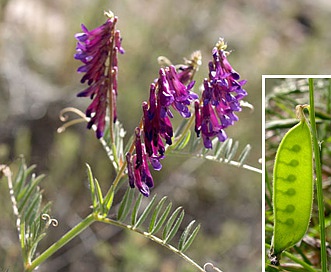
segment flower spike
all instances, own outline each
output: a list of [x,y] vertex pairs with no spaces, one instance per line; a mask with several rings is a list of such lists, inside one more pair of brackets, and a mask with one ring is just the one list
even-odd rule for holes
[[[191,114],[189,107],[192,101],[198,99],[198,95],[191,91],[194,84],[192,77],[199,64],[187,61],[187,65],[179,71],[172,65],[160,68],[159,73],[159,77],[150,86],[149,100],[142,103],[143,117],[143,126],[142,130],[143,134],[143,143],[140,135],[141,133],[140,128],[136,128],[135,135],[135,144],[136,154],[132,155],[126,155],[129,179],[129,184],[132,188],[136,186],[143,195],[148,196],[149,190],[153,185],[153,180],[148,167],[149,163],[158,172],[162,167],[160,160],[164,158],[165,149],[165,145],[172,145],[173,129],[171,121],[173,117],[170,107],[179,112],[182,117],[189,118]],[[181,77],[179,73],[184,73]]]
[[117,55],[119,51],[122,55],[125,52],[121,45],[121,41],[120,32],[114,28],[118,18],[110,12],[104,12],[108,18],[104,24],[92,30],[88,30],[83,24],[82,27],[83,32],[75,35],[77,42],[75,58],[84,64],[76,70],[80,73],[84,73],[80,83],[86,83],[90,86],[77,94],[78,97],[89,97],[93,100],[86,111],[86,116],[90,118],[87,127],[89,129],[95,124],[97,128],[96,133],[97,138],[101,138],[104,134],[105,122],[108,106],[113,123],[117,118],[116,108],[117,88],[117,78],[118,70]]
[[201,132],[205,148],[212,148],[211,138],[218,137],[219,141],[223,142],[228,138],[224,130],[224,129],[234,124],[235,121],[238,121],[238,118],[234,112],[241,111],[240,100],[248,94],[242,87],[246,82],[246,80],[238,81],[240,79],[240,75],[232,67],[228,61],[227,57],[230,53],[224,50],[228,47],[221,37],[212,51],[213,60],[209,62],[209,78],[204,80],[202,98],[201,103],[195,101],[195,130],[198,137],[199,137]]

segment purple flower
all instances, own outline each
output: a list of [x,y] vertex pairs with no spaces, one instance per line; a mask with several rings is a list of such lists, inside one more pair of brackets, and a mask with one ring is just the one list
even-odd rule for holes
[[110,108],[113,123],[117,118],[116,108],[117,88],[117,76],[118,72],[117,57],[118,52],[123,54],[124,50],[121,46],[121,41],[120,32],[114,28],[118,18],[108,13],[108,19],[104,24],[90,31],[82,24],[83,33],[79,33],[75,35],[77,41],[75,59],[79,60],[84,64],[76,70],[81,73],[85,73],[81,79],[81,83],[87,82],[89,86],[76,95],[79,97],[89,97],[93,100],[86,111],[86,116],[90,118],[87,127],[90,129],[94,124],[97,127],[96,132],[97,139],[103,136],[105,125],[105,119],[108,105],[111,103]]
[[92,102],[88,107],[86,111],[86,116],[91,118],[90,119],[87,125],[87,128],[91,128],[93,124],[97,123],[97,128],[96,132],[97,138],[101,138],[103,136],[103,132],[105,127],[105,119],[107,107],[107,94],[108,90],[106,85],[104,84],[100,84],[102,85],[99,85],[97,90],[97,94]]
[[201,103],[195,101],[195,130],[199,138],[201,132],[205,148],[212,148],[212,138],[217,137],[222,142],[226,140],[227,136],[224,129],[238,121],[238,118],[234,112],[241,111],[240,100],[247,95],[246,91],[241,87],[246,83],[246,80],[238,81],[240,79],[240,75],[231,66],[227,59],[229,52],[225,51],[226,45],[221,38],[212,51],[213,59],[209,64],[209,78],[204,80],[204,89],[202,95],[202,99]]
[[193,92],[190,91],[194,85],[196,81],[191,81],[187,86],[183,84],[180,80],[176,70],[174,66],[170,66],[165,68],[165,74],[169,87],[169,89],[173,96],[172,106],[176,110],[185,118],[190,118],[191,114],[188,107],[193,100],[198,99],[198,95]]
[[186,86],[180,81],[176,70],[174,66],[159,69],[159,77],[156,82],[151,84],[150,91],[149,103],[145,102],[143,104],[143,121],[144,141],[147,153],[150,159],[151,164],[155,170],[160,170],[161,166],[160,159],[164,158],[165,147],[163,139],[167,145],[172,145],[173,130],[170,118],[174,117],[170,109],[170,105],[184,117],[187,118],[191,116],[191,114],[188,107],[192,101],[198,98],[196,94],[190,91],[194,84],[193,80]]
[[147,102],[143,102],[143,117],[144,137],[144,141],[146,149],[147,154],[151,159],[151,164],[156,171],[161,169],[160,159],[163,159],[165,150],[164,144],[161,138],[165,139],[166,143],[170,145],[172,144],[171,137],[173,136],[173,132],[171,123],[169,117],[165,114],[161,118],[161,109],[160,104],[157,103],[157,98],[155,92],[155,84],[151,83],[150,92],[149,107]]
[[154,185],[153,179],[149,169],[147,156],[144,145],[141,141],[141,135],[140,137],[141,132],[139,128],[136,128],[135,133],[135,145],[136,153],[132,157],[130,153],[126,153],[127,170],[128,168],[129,185],[133,188],[136,186],[141,193],[145,196],[149,196],[150,190]]
[[[159,77],[150,86],[150,91],[149,100],[142,103],[143,115],[143,144],[141,138],[141,132],[139,128],[136,128],[135,135],[135,144],[136,154],[132,155],[127,153],[126,158],[128,170],[129,182],[131,187],[137,187],[143,195],[149,196],[149,188],[153,187],[153,179],[149,170],[148,165],[150,164],[154,170],[161,170],[162,166],[160,160],[164,158],[165,148],[165,144],[172,145],[173,129],[171,119],[173,115],[169,107],[173,108],[186,118],[192,116],[188,107],[192,101],[199,97],[191,91],[194,84],[191,77],[187,80],[186,75],[181,78],[173,65],[159,69]],[[191,82],[186,85],[182,81],[184,77],[186,82]],[[197,69],[192,66],[187,70]]]

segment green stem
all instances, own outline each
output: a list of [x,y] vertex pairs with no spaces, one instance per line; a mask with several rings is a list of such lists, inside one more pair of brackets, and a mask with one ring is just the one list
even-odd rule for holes
[[194,121],[194,115],[192,115],[189,119],[183,131],[179,137],[177,138],[175,143],[173,143],[173,145],[167,147],[165,152],[167,153],[171,150],[172,150],[176,149],[179,143],[185,138],[188,131],[191,127]]
[[[282,254],[283,255],[290,259],[296,263],[301,265],[305,270],[305,271],[316,272],[316,270],[306,263],[292,254],[286,251],[283,251]],[[270,249],[271,246],[269,244],[265,244],[265,247],[269,249]]]
[[[126,160],[124,160],[121,165],[113,182],[105,196],[104,199],[110,199],[110,195],[112,195],[115,191],[117,186],[123,175],[127,165]],[[132,153],[133,152],[135,147],[135,142],[133,138],[131,144],[130,142],[130,147],[128,152]],[[139,125],[140,129],[141,128],[143,123],[142,122],[142,118]]]
[[316,177],[317,199],[318,203],[319,225],[320,229],[321,251],[321,264],[322,272],[327,272],[327,260],[325,238],[325,229],[324,206],[323,196],[322,181],[322,175],[320,155],[320,149],[317,137],[316,123],[315,120],[314,97],[314,79],[308,79],[309,83],[310,103],[309,112],[311,129],[312,133],[313,145],[314,149],[315,167]]
[[113,220],[108,218],[99,218],[98,221],[109,224],[113,225],[126,229],[128,229],[135,232],[140,234],[160,245],[170,250],[182,258],[187,262],[193,266],[200,271],[204,272],[205,270],[196,263],[193,260],[183,253],[176,248],[171,245],[166,243],[161,239],[147,232],[134,228],[130,225],[127,225],[118,221]]
[[26,271],[27,272],[32,271],[38,266],[42,263],[58,250],[65,245],[70,241],[77,236],[84,230],[89,227],[92,223],[98,220],[93,214],[89,214],[85,219],[80,222],[73,228],[69,231],[56,242],[47,249],[45,251],[29,264],[26,264],[25,272]]

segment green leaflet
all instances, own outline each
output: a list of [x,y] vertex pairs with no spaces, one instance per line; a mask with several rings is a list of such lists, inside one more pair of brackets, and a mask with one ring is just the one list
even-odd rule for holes
[[[133,195],[135,191],[131,188],[128,188],[120,205],[117,216],[117,220],[125,225],[127,229],[138,232],[162,245],[170,245],[170,241],[180,232],[180,228],[185,214],[183,208],[179,207],[171,213],[172,201],[166,204],[168,200],[166,196],[157,202],[155,194],[144,210],[138,218],[138,214],[142,201],[143,195],[139,194],[137,199],[131,212],[131,225],[126,225],[125,220],[130,212],[133,201]],[[182,253],[188,249],[197,235],[200,228],[200,223],[193,230],[193,226],[196,220],[192,220],[185,228],[180,238],[178,245],[178,250]],[[144,232],[142,225],[149,217],[151,214],[150,218],[148,230]],[[154,235],[160,231],[162,238],[160,238]]]
[[311,215],[313,195],[313,175],[312,152],[312,147],[310,130],[303,116],[300,122],[286,133],[280,144],[278,149],[274,166],[273,179],[273,196],[274,218],[274,229],[271,253],[271,257],[276,258],[279,262],[279,257],[282,251],[294,245],[301,240],[307,231]]
[[13,207],[14,214],[17,218],[16,224],[19,236],[23,259],[24,264],[30,264],[35,255],[36,250],[39,243],[46,235],[47,228],[52,224],[53,226],[57,225],[57,221],[49,216],[50,208],[51,205],[49,201],[46,205],[42,204],[42,196],[43,191],[40,189],[39,184],[45,176],[42,175],[38,176],[33,173],[35,166],[27,167],[23,156],[20,160],[19,169],[14,179],[12,179],[11,171],[9,167],[0,164],[0,174],[3,172],[8,182],[9,191]]
[[196,236],[200,228],[200,224],[193,230],[191,234],[190,233],[191,229],[193,226],[195,222],[195,220],[194,220],[190,222],[190,223],[185,229],[182,234],[179,241],[178,247],[181,252],[183,252],[187,249],[189,248]]
[[117,218],[118,221],[124,221],[129,213],[130,212],[130,208],[132,204],[134,196],[134,189],[130,187],[128,187],[122,200],[118,211]]

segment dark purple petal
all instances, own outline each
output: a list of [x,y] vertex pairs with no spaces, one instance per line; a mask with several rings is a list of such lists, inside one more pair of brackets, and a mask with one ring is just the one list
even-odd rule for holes
[[146,184],[149,188],[152,188],[154,185],[153,179],[149,169],[147,158],[144,146],[143,144],[143,160],[142,171],[144,178],[144,180]]
[[101,116],[104,118],[99,118],[99,121],[97,126],[96,135],[99,140],[102,136],[103,137],[105,125],[105,118],[104,120],[105,115]]
[[234,122],[229,116],[225,115],[221,115],[220,118],[223,128],[225,128],[234,124]]
[[223,129],[221,130],[217,133],[217,136],[220,142],[224,142],[227,138],[227,136],[224,130]]
[[145,196],[148,197],[150,192],[149,188],[142,180],[140,171],[139,167],[137,170],[135,167],[134,172],[135,180],[135,184],[140,192]]
[[93,98],[94,94],[97,93],[100,87],[99,85],[94,85],[90,86],[84,90],[78,93],[77,96],[78,97],[88,97],[88,96],[92,98]]
[[[149,169],[147,155],[145,145],[141,142],[141,138],[140,134],[141,134],[140,128],[137,127],[135,130],[135,145],[136,153],[130,161],[130,155],[127,154],[126,157],[127,162],[129,169],[128,167],[129,183],[132,188],[132,182],[134,179],[134,184],[139,190],[143,195],[148,196],[149,194],[149,188],[153,187],[154,185],[153,179]],[[133,174],[131,172],[133,168]],[[130,163],[130,168],[129,166]],[[132,160],[132,164],[131,163]],[[131,166],[131,170],[130,169]]]
[[156,87],[154,83],[153,82],[150,86],[150,90],[149,103],[149,118],[152,119],[154,115],[156,110],[156,105],[157,107],[156,103],[157,99],[156,98]]
[[84,66],[80,66],[77,70],[77,72],[84,73],[88,71],[89,70],[87,65],[82,65]]
[[194,103],[195,109],[195,131],[197,135],[198,138],[200,136],[201,126],[201,118],[200,105],[199,101],[195,101],[195,105]]
[[90,129],[94,123],[97,127],[96,134],[97,138],[101,138],[103,136],[103,132],[105,127],[105,118],[107,107],[107,86],[105,85],[100,85],[100,87],[98,87],[98,92],[92,102],[88,107],[86,111],[86,116],[91,118],[89,122],[88,123],[87,128]]
[[158,170],[157,171],[161,170],[162,166],[162,164],[160,162],[160,158],[154,157],[149,157],[150,162],[154,170]]
[[[191,81],[187,86],[187,90],[191,90],[194,86],[195,85],[195,81]],[[189,95],[196,96],[198,99],[198,95],[194,93],[192,93]]]
[[174,108],[180,113],[182,117],[187,118],[188,118],[192,115],[191,114],[187,106],[185,106],[181,103],[175,101],[173,104]]
[[169,107],[174,100],[174,98],[172,92],[170,91],[170,87],[168,81],[167,81],[165,72],[163,68],[161,68],[159,72],[158,86],[159,90],[158,95],[158,101],[160,102],[160,106]]
[[131,154],[128,152],[126,155],[127,168],[128,172],[129,184],[131,188],[134,188],[135,187],[134,183],[135,183],[134,173],[133,171],[133,167],[131,159]]
[[77,33],[76,35],[75,33],[75,37],[78,41],[82,42],[84,42],[88,39],[88,35],[85,33]]
[[143,162],[142,151],[142,146],[140,136],[140,129],[137,127],[135,130],[135,137],[136,137],[135,141],[135,145],[137,157],[135,167],[135,169],[137,169],[141,166]]
[[211,149],[212,147],[212,143],[209,136],[207,136],[204,134],[202,134],[202,137],[205,148],[207,148]]
[[140,180],[138,181],[137,181],[136,185],[140,192],[146,197],[148,197],[150,193],[150,190],[148,186]]
[[165,68],[165,70],[163,70],[165,74],[166,80],[168,83],[169,88],[170,92],[173,96],[173,101],[171,101],[171,103],[174,109],[180,113],[184,118],[189,118],[191,115],[188,106],[191,102],[192,101],[198,98],[198,97],[195,93],[190,91],[191,88],[193,88],[195,82],[194,81],[190,82],[188,86],[186,86],[181,82],[179,78],[176,70],[174,66],[170,66]]

